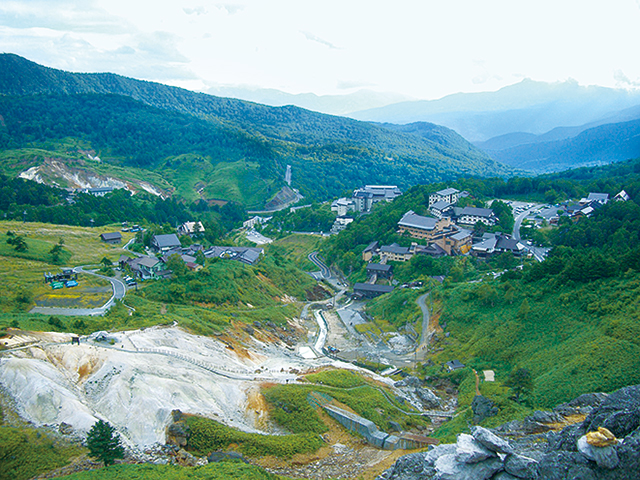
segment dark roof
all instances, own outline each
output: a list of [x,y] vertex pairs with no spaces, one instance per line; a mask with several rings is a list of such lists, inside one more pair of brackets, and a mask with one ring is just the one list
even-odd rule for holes
[[464,368],[466,366],[463,364],[458,360],[451,360],[453,361],[446,362],[446,364],[449,368],[454,369]]
[[139,262],[138,260],[137,264],[142,265],[149,268],[152,268],[162,262],[158,259],[154,257],[150,257],[146,256],[144,257],[140,257]]
[[447,196],[452,194],[459,193],[459,190],[449,187],[451,188],[444,189],[435,193],[438,195],[441,196]]
[[395,243],[394,244],[380,247],[380,251],[383,253],[391,253],[401,255],[409,254],[410,250],[408,247],[402,247]]
[[104,233],[100,235],[100,236],[103,241],[116,240],[121,240],[122,236],[120,232],[107,232],[109,233]]
[[446,256],[447,254],[443,248],[436,244],[434,244],[424,247],[420,246],[416,248],[416,253],[431,256],[437,257]]
[[469,215],[473,216],[486,217],[490,217],[493,213],[494,212],[490,209],[485,208],[469,207],[465,207],[460,214],[460,216]]
[[401,219],[398,223],[399,226],[422,229],[423,230],[433,230],[435,227],[438,220],[434,218],[422,216],[416,214],[411,210],[405,213]]
[[515,239],[510,237],[502,236],[498,236],[496,242],[495,249],[499,250],[518,251],[522,250],[523,246]]
[[589,193],[588,197],[588,200],[594,200],[600,202],[604,202],[608,201],[609,197],[609,194],[605,193]]
[[374,251],[379,247],[379,242],[377,241],[375,241],[371,243],[364,249],[363,253]]
[[153,239],[155,244],[160,248],[168,248],[176,246],[180,247],[181,243],[176,234],[166,234],[162,235],[155,235]]
[[362,291],[380,293],[386,293],[391,292],[394,288],[393,286],[385,285],[379,285],[364,283],[356,283],[354,286],[354,291]]
[[468,230],[464,229],[460,229],[458,232],[450,236],[451,239],[458,241],[462,240],[468,237],[472,236],[472,232]]
[[376,263],[370,263],[366,266],[367,271],[388,272],[390,272],[392,268],[392,266],[391,265]]
[[440,200],[436,202],[430,207],[430,209],[443,210],[452,206],[451,203],[448,202],[444,200]]

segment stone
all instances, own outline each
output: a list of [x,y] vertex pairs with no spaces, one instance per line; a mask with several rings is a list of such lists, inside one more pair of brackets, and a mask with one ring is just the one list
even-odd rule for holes
[[475,440],[473,436],[466,434],[459,434],[456,445],[456,452],[455,457],[458,462],[471,463],[476,463],[496,456],[495,452],[491,451]]
[[514,476],[508,473],[503,471],[498,473],[492,477],[492,480],[518,480],[518,477],[514,477]]
[[477,426],[472,429],[472,434],[476,441],[481,444],[486,448],[494,452],[508,454],[514,452],[509,442],[501,438],[486,428],[479,426]]
[[389,421],[389,427],[391,431],[397,432],[401,432],[403,431],[402,426],[398,423],[394,421]]
[[395,387],[411,387],[413,388],[422,387],[423,383],[420,379],[414,376],[408,376],[403,379],[396,382],[394,384]]
[[429,389],[425,387],[420,388],[416,388],[415,391],[416,395],[420,400],[425,408],[430,409],[440,408],[441,404],[439,397],[433,392]]
[[499,410],[495,405],[493,401],[481,395],[476,395],[473,400],[471,406],[474,414],[473,421],[476,423],[480,423],[486,418],[494,416],[498,414]]
[[549,432],[547,435],[547,439],[550,451],[577,451],[577,442],[580,437],[586,433],[583,426],[580,424],[566,426],[560,433]]
[[598,427],[598,431],[587,433],[586,438],[587,443],[592,446],[597,447],[605,447],[613,445],[617,445],[618,441],[614,435],[607,429],[603,427]]
[[425,451],[402,456],[395,462],[393,466],[378,476],[376,480],[416,480],[431,479],[435,477],[436,471],[432,464],[427,460]]
[[176,459],[179,465],[193,467],[198,465],[198,459],[194,456],[185,450],[180,448],[176,455]]
[[65,435],[70,435],[74,433],[74,430],[73,426],[64,422],[61,422],[58,429],[60,434]]
[[504,460],[504,468],[506,472],[518,478],[527,479],[538,479],[538,462],[534,459],[516,454],[509,454]]
[[490,458],[484,461],[473,463],[462,463],[458,462],[455,455],[441,455],[436,461],[435,466],[439,480],[487,480],[503,468],[502,460],[497,457]]
[[175,445],[179,447],[183,447],[187,445],[188,439],[190,435],[190,431],[188,426],[184,422],[179,422],[170,424],[167,429],[167,444],[171,445]]
[[584,480],[600,480],[597,474],[592,470],[588,460],[582,455],[576,452],[552,452],[543,456],[538,465],[539,478],[546,480],[565,480],[569,479]]
[[436,461],[440,456],[445,455],[455,455],[457,450],[456,444],[442,444],[434,447],[430,449],[426,453],[425,460],[430,466],[434,466]]
[[619,438],[624,437],[635,430],[640,427],[640,385],[635,385],[620,389],[610,394],[588,415],[583,424],[587,431],[593,431],[600,427],[606,428]]
[[597,447],[590,445],[587,441],[587,435],[580,437],[577,443],[578,450],[582,455],[588,459],[596,462],[599,467],[603,468],[612,469],[617,467],[619,463],[619,459],[616,450],[614,446]]
[[564,422],[564,418],[559,414],[555,412],[540,411],[536,411],[531,415],[526,418],[541,424],[556,423]]

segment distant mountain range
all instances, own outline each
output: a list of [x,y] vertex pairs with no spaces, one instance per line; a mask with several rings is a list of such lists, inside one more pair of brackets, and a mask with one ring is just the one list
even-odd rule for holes
[[368,109],[377,108],[414,99],[405,95],[372,91],[373,90],[362,89],[352,93],[339,95],[318,95],[311,93],[291,94],[274,89],[268,89],[233,87],[211,87],[206,93],[217,96],[234,98],[272,106],[284,106],[291,105],[326,114],[348,116],[349,113]]
[[[221,98],[155,83],[136,80],[112,74],[77,74],[44,67],[12,54],[2,54],[0,58],[0,170],[14,173],[53,162],[76,162],[75,167],[95,171],[109,169],[110,179],[126,181],[134,168],[139,179],[140,169],[150,171],[149,181],[161,176],[164,184],[157,188],[190,201],[219,199],[234,200],[252,208],[262,206],[284,186],[284,174],[287,163],[293,167],[293,187],[309,198],[325,199],[367,183],[393,183],[405,188],[415,184],[450,179],[463,175],[510,175],[512,170],[497,162],[452,131],[443,127],[417,125],[413,131],[321,114],[296,107],[271,107],[235,99]],[[77,152],[88,152],[102,160],[99,168]],[[39,178],[52,178],[53,172]]]
[[474,142],[483,142],[495,137],[514,133],[543,134],[557,127],[573,127],[601,121],[605,119],[613,120],[621,111],[640,105],[640,92],[592,86],[580,86],[574,81],[554,83],[538,82],[526,79],[519,83],[505,87],[495,92],[461,93],[447,96],[437,100],[403,102],[378,108],[352,113],[348,116],[361,120],[402,124],[424,121],[443,125],[454,130],[468,140]]

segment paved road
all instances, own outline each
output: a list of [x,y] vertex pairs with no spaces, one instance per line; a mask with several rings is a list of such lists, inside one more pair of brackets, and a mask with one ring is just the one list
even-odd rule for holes
[[531,208],[526,210],[517,216],[514,223],[514,229],[513,227],[512,237],[518,241],[521,241],[520,230],[523,221],[526,216],[528,216],[531,211],[532,210],[537,207],[533,207]]
[[322,274],[324,278],[329,279],[332,277],[331,272],[327,265],[319,258],[318,252],[313,252],[308,255],[309,260],[317,266],[319,267]]
[[71,308],[47,307],[35,307],[31,309],[29,313],[36,313],[46,315],[79,316],[88,316],[103,315],[114,304],[116,300],[120,300],[124,298],[126,293],[126,284],[120,280],[113,277],[109,277],[95,273],[91,271],[85,270],[83,266],[73,268],[75,273],[84,273],[104,279],[110,282],[112,286],[113,293],[110,299],[103,306],[91,309]]

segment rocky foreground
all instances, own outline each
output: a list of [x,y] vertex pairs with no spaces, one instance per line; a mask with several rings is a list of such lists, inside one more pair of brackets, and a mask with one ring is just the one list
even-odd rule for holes
[[[422,480],[426,479],[443,480],[512,480],[525,479],[558,480],[576,479],[585,480],[640,480],[640,384],[621,389],[611,394],[588,394],[555,408],[553,412],[538,412],[521,422],[511,422],[493,431],[479,426],[474,427],[469,434],[459,434],[456,444],[439,445],[425,452],[409,454],[398,459],[392,467],[379,476],[376,480]],[[584,421],[566,427],[559,432],[553,432],[547,425],[578,414],[586,414]]]

